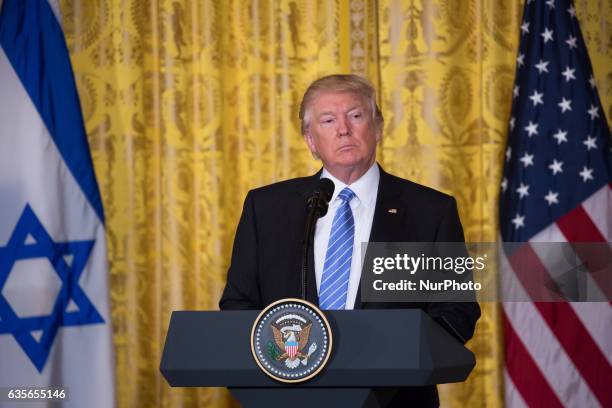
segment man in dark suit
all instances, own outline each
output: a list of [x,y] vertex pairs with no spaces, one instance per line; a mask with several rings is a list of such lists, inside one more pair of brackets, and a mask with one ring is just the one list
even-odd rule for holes
[[[480,311],[477,303],[363,303],[359,294],[359,285],[361,270],[359,248],[361,242],[464,242],[464,237],[455,201],[452,197],[387,173],[375,162],[376,146],[382,136],[383,116],[376,103],[375,90],[368,81],[356,75],[334,75],[317,79],[306,91],[300,109],[302,132],[312,154],[323,162],[323,169],[313,176],[293,179],[252,190],[247,195],[235,238],[233,252],[226,285],[220,304],[221,310],[244,309],[261,309],[279,299],[300,296],[302,286],[300,268],[303,231],[307,215],[307,201],[321,177],[329,178],[336,184],[327,215],[318,220],[309,264],[316,266],[308,270],[306,299],[324,309],[378,308],[421,308],[463,343],[472,337]],[[399,388],[389,406],[438,406],[438,395],[435,386]]]

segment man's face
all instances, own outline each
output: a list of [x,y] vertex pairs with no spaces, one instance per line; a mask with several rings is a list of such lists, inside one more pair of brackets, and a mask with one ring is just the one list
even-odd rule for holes
[[346,174],[351,182],[365,173],[375,161],[376,144],[380,139],[381,134],[374,121],[370,106],[364,98],[357,94],[347,93],[328,92],[319,94],[310,106],[310,119],[309,126],[304,136],[311,152],[321,159],[325,167],[336,177],[347,183]]

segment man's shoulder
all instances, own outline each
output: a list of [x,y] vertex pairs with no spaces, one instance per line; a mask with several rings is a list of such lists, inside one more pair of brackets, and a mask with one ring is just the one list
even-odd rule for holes
[[391,192],[392,191],[396,191],[401,194],[403,199],[413,202],[423,202],[432,205],[438,204],[439,205],[447,206],[454,202],[454,198],[450,195],[430,187],[387,173],[385,173],[383,177],[385,178]]
[[305,194],[307,193],[316,186],[316,176],[309,176],[305,177],[300,177],[283,180],[277,182],[252,189],[249,193],[255,198],[261,199],[266,198],[279,198],[279,196],[287,194]]

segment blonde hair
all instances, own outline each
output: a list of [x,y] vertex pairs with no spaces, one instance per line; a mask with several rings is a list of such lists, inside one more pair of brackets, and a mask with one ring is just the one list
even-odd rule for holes
[[305,92],[300,105],[299,116],[301,123],[301,128],[302,134],[306,134],[310,123],[310,106],[316,98],[322,93],[354,93],[364,97],[369,104],[373,119],[377,127],[382,130],[384,119],[381,111],[376,102],[376,92],[372,84],[366,79],[360,76],[352,74],[335,74],[320,78],[311,83]]

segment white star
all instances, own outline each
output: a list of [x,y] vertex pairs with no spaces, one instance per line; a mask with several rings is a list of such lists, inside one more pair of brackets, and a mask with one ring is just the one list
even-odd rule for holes
[[520,67],[524,65],[524,54],[519,54],[516,59],[518,66]]
[[524,227],[525,216],[520,216],[518,213],[512,221],[512,222],[515,226],[515,229],[519,229],[520,227]]
[[525,153],[520,159],[521,162],[523,162],[525,168],[529,166],[529,165],[533,165],[533,163],[534,155],[530,155],[527,153]]
[[596,84],[596,83],[595,79],[593,75],[591,75],[589,79],[589,82],[592,88],[595,88]]
[[520,196],[521,200],[524,197],[529,195],[529,185],[524,185],[522,182],[519,187],[519,188],[516,189],[516,191]]
[[537,135],[538,133],[538,129],[539,124],[535,124],[530,121],[529,122],[528,126],[524,127],[524,129],[528,132],[528,136],[531,137],[535,134]]
[[545,31],[540,35],[544,38],[544,42],[545,44],[549,41],[553,41],[553,37],[552,36],[554,32],[553,30],[549,30],[548,28],[545,28]]
[[571,17],[574,18],[575,18],[576,14],[576,11],[573,5],[567,10]]
[[525,34],[529,33],[529,27],[530,23],[529,22],[525,22],[521,25],[521,29],[520,27],[522,33]]
[[560,128],[557,133],[553,134],[553,138],[557,139],[557,142],[559,145],[563,142],[567,142],[567,131],[562,131]]
[[587,149],[587,151],[590,151],[591,148],[596,149],[597,147],[596,143],[596,138],[589,135],[587,135],[587,139],[583,141],[583,144],[586,145]]
[[550,9],[556,8],[555,7],[555,0],[548,0],[547,2],[546,0],[546,5],[548,5]]
[[519,91],[520,87],[518,85],[515,85],[514,89],[513,87],[513,99],[514,99],[519,96]]
[[599,108],[593,105],[592,104],[589,110],[588,109],[588,113],[591,117],[591,121],[592,120],[597,117],[599,117],[598,110]]
[[562,165],[563,167],[563,162],[561,161],[557,161],[555,158],[553,162],[553,163],[548,166],[550,170],[554,173],[552,174],[555,175],[558,173],[562,173],[563,172]]
[[533,105],[536,106],[538,105],[536,104],[543,104],[543,99],[542,101],[543,93],[538,93],[537,90],[534,90],[534,93],[528,98],[531,99],[533,101]]
[[510,126],[510,129],[511,131],[514,130],[515,126],[515,118],[513,117],[512,116],[509,122]]
[[504,177],[501,183],[502,192],[505,192],[507,190],[508,182],[507,178]]
[[512,150],[510,146],[508,146],[506,151],[505,153],[506,161],[509,162],[511,158],[512,152]]
[[558,202],[558,193],[553,193],[550,189],[548,193],[544,198],[548,203],[549,207],[550,206],[553,204],[557,204]]
[[575,48],[577,48],[577,43],[576,45],[577,38],[571,35],[570,35],[568,39],[567,41],[566,39],[566,43],[569,45],[570,49]]
[[571,105],[571,100],[567,100],[564,98],[562,98],[562,101],[557,105],[562,109],[562,113],[566,113],[564,112],[568,110],[570,111],[572,110]]
[[593,174],[592,176],[593,170],[594,169],[590,169],[585,166],[584,166],[583,170],[578,174],[583,178],[583,182],[585,182],[588,180],[592,180],[593,178]]
[[543,72],[549,72],[547,68],[547,67],[549,63],[548,61],[542,61],[541,58],[538,64],[535,64],[536,69],[537,69],[539,74],[541,74]]
[[576,79],[576,77],[574,75],[575,69],[570,69],[569,66],[562,72],[562,76],[564,76],[566,80],[566,82],[568,82],[572,79]]

